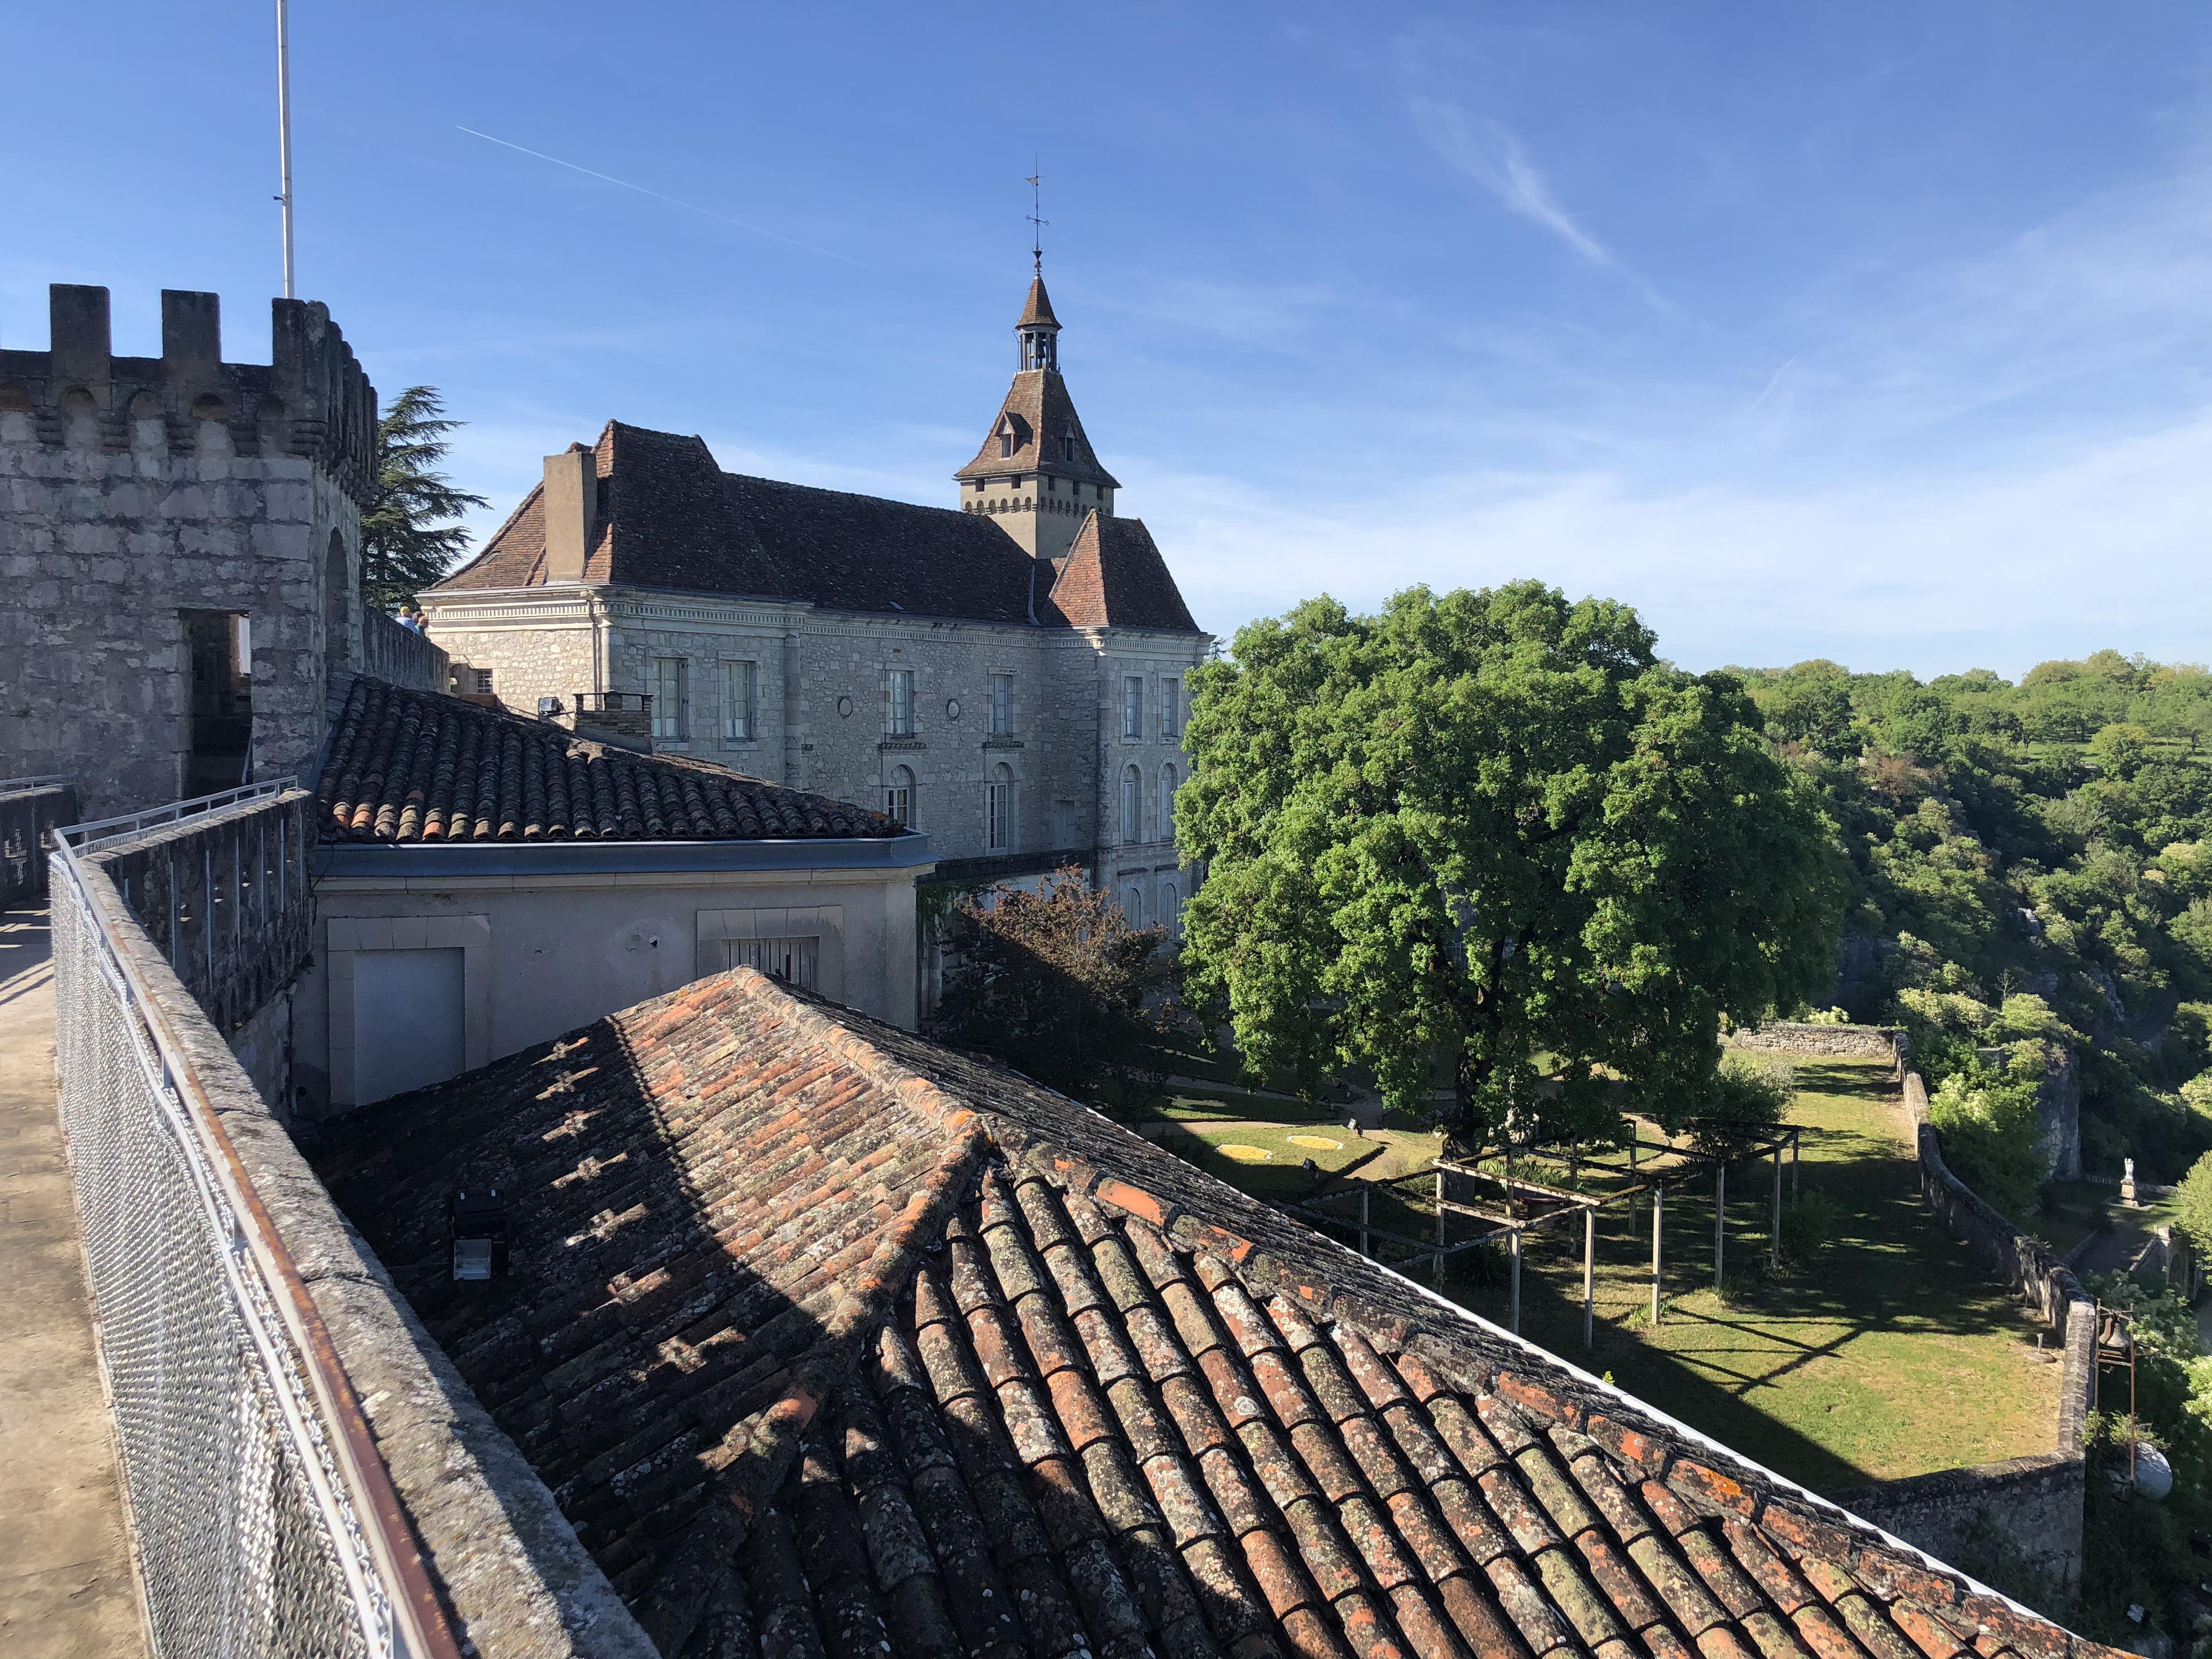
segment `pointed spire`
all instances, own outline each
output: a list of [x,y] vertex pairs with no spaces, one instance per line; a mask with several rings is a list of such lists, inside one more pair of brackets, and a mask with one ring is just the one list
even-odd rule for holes
[[1018,330],[1043,326],[1056,331],[1060,327],[1053,311],[1046,289],[1040,275],[1034,277],[1029,290],[1025,307],[1017,324]]

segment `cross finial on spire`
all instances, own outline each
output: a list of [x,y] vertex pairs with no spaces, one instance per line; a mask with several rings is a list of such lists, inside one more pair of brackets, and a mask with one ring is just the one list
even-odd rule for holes
[[1041,231],[1049,222],[1041,218],[1041,173],[1029,176],[1026,179],[1032,186],[1033,196],[1032,212],[1027,218],[1033,227],[1033,270],[1041,278],[1042,266]]

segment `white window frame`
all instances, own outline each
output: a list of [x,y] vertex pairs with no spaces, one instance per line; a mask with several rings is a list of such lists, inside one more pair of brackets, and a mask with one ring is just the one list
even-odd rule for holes
[[1181,699],[1182,682],[1180,677],[1164,677],[1161,683],[1161,735],[1164,740],[1173,741],[1180,738],[1182,721]]
[[1172,841],[1174,837],[1175,814],[1174,801],[1181,780],[1177,767],[1171,762],[1163,765],[1160,776],[1161,788],[1161,810],[1158,820],[1162,841]]
[[1144,680],[1140,674],[1123,677],[1123,736],[1125,740],[1140,739],[1143,733],[1143,699]]
[[894,738],[905,738],[915,736],[915,671],[911,668],[892,668],[884,671],[885,736]]
[[1121,823],[1121,840],[1124,845],[1139,844],[1144,841],[1144,793],[1141,772],[1133,763],[1124,769],[1122,778]]
[[[689,739],[689,659],[679,656],[657,656],[653,659],[652,720],[653,738],[655,743],[687,743]],[[672,678],[676,689],[672,699],[668,693],[667,687]]]
[[911,769],[901,764],[893,768],[884,780],[885,812],[896,821],[909,830],[917,827],[915,810],[918,793],[915,777]]
[[1014,676],[1010,672],[994,672],[990,678],[991,698],[991,734],[994,736],[1010,736],[1013,730],[1013,705]]
[[758,740],[757,661],[748,659],[724,659],[721,663],[722,740],[726,745],[749,744]]

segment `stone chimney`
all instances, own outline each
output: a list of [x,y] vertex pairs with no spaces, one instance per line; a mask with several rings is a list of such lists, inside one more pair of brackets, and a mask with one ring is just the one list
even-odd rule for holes
[[578,738],[649,754],[653,750],[651,696],[644,694],[616,692],[577,692],[571,695],[565,710],[559,708],[559,699],[541,699],[541,714],[567,726]]
[[579,582],[584,580],[586,559],[596,538],[598,483],[595,453],[581,445],[574,445],[562,454],[545,457],[542,506],[546,542],[546,579],[549,583]]

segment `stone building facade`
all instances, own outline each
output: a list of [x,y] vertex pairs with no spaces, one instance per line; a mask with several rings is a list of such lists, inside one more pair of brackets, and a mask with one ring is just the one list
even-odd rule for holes
[[1173,850],[1172,797],[1188,769],[1182,750],[1188,673],[1209,651],[1142,522],[1115,514],[1115,481],[1097,463],[1057,368],[1057,325],[1040,280],[1018,324],[1023,364],[975,460],[957,473],[958,507],[934,508],[722,473],[701,441],[611,422],[596,441],[547,459],[545,478],[470,565],[422,597],[430,636],[459,664],[460,683],[525,714],[617,694],[653,698],[651,745],[890,812],[929,834],[942,878],[977,885],[1080,863],[1141,922],[1175,925],[1190,886]]
[[48,351],[0,350],[0,571],[9,598],[0,611],[0,771],[72,777],[88,817],[105,816],[313,766],[331,708],[364,654],[359,592],[360,502],[368,483],[377,410],[374,392],[323,305],[276,300],[268,365],[223,362],[217,295],[165,290],[160,358],[114,356],[106,289],[55,285]]

